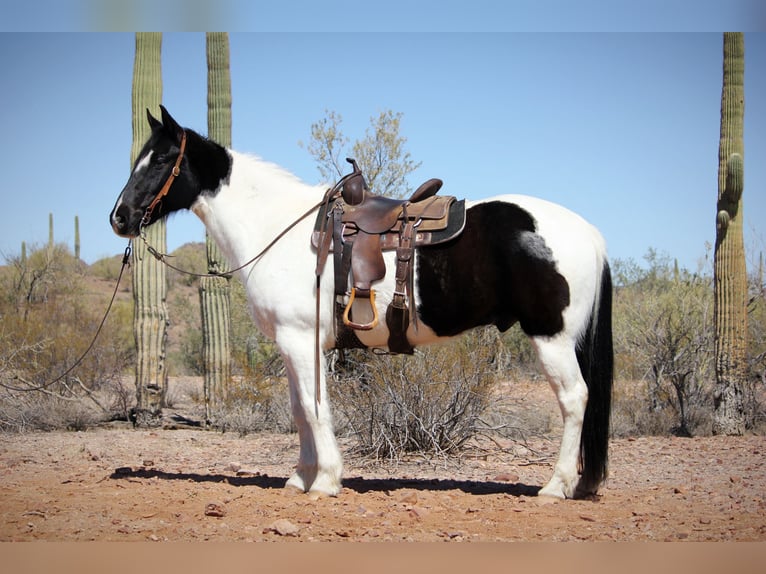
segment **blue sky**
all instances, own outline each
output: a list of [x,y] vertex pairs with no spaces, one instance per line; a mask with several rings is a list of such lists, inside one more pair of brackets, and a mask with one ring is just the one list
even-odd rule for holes
[[[297,144],[309,137],[310,126],[330,109],[342,114],[344,131],[352,140],[363,136],[371,118],[387,108],[403,114],[402,131],[414,160],[423,162],[409,182],[414,186],[431,176],[444,179],[443,193],[472,198],[507,192],[533,194],[571,207],[603,230],[612,258],[640,260],[650,247],[677,258],[682,266],[694,270],[714,238],[721,81],[722,41],[720,33],[346,33],[232,33],[233,146],[279,164],[310,183],[319,183],[319,174],[308,152]],[[75,214],[80,218],[83,260],[89,261],[122,252],[126,242],[113,235],[106,218],[128,175],[131,138],[130,99],[134,43],[133,33],[0,34],[0,74],[5,88],[0,94],[2,181],[5,208],[0,213],[0,254],[17,255],[22,240],[42,245],[48,237],[48,213],[54,213],[56,240],[73,245]],[[766,245],[763,225],[766,203],[766,111],[766,34],[746,33],[745,229],[751,262]],[[199,33],[165,33],[163,39],[164,103],[181,124],[206,133],[205,38]],[[169,248],[205,238],[201,225],[192,214],[173,217],[168,226]],[[343,87],[349,73],[360,82],[353,92]]]

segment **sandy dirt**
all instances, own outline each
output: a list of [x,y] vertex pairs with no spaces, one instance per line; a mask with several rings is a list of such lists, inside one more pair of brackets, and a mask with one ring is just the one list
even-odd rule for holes
[[[508,441],[470,450],[458,459],[414,459],[396,464],[375,464],[347,455],[343,491],[338,497],[316,500],[282,487],[297,461],[298,443],[295,435],[260,434],[244,436],[199,430],[140,430],[111,428],[77,432],[55,432],[0,436],[0,541],[444,541],[766,541],[766,438],[758,436],[731,438],[643,438],[614,440],[611,444],[611,476],[598,497],[591,500],[557,501],[536,497],[536,492],[550,474],[558,443],[539,438],[523,443]],[[345,452],[351,443],[341,441]]]

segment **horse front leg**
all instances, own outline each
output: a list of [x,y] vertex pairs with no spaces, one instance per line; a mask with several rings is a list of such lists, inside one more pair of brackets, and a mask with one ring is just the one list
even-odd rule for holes
[[320,356],[319,366],[321,402],[315,404],[315,389],[313,339],[306,338],[304,334],[295,333],[280,345],[287,371],[292,411],[299,435],[300,449],[298,464],[295,473],[288,479],[286,487],[293,488],[309,493],[312,497],[335,496],[340,493],[343,466],[342,457],[335,438],[328,394],[326,390],[325,363],[324,357]]

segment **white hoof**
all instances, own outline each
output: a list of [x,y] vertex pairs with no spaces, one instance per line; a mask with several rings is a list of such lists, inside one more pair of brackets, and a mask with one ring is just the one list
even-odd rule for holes
[[555,498],[558,499],[570,499],[574,497],[575,488],[574,484],[568,484],[555,476],[538,492],[538,496]]
[[303,478],[296,472],[290,477],[286,483],[285,488],[286,489],[299,491],[299,492],[303,493],[307,491]]
[[312,500],[317,500],[321,498],[338,496],[342,488],[340,479],[331,477],[328,473],[321,473],[316,476],[310,484],[297,472],[288,479],[285,489],[293,489],[301,492],[308,493]]
[[567,497],[560,488],[555,486],[553,488],[549,483],[538,492],[537,496],[542,497],[559,500],[566,499]]

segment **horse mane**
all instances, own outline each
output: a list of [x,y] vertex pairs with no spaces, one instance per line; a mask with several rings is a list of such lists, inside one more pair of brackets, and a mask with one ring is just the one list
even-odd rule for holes
[[[240,169],[244,169],[251,172],[251,176],[266,183],[265,187],[272,187],[275,183],[280,188],[286,191],[289,190],[313,194],[318,193],[323,193],[329,185],[315,184],[309,184],[293,173],[282,167],[257,155],[230,149],[228,150],[235,162],[240,165]],[[250,170],[245,166],[250,166]]]

